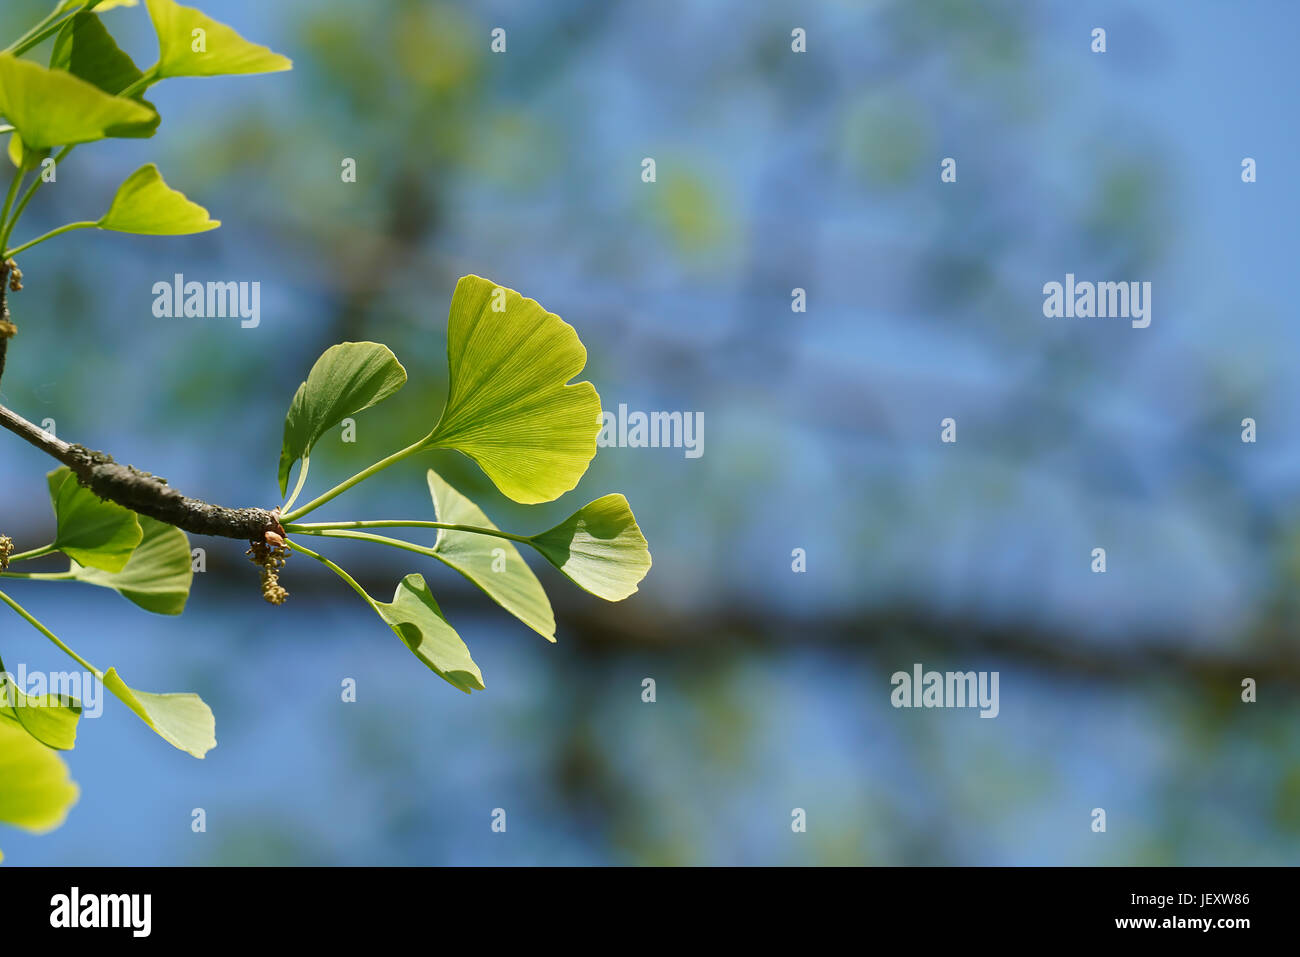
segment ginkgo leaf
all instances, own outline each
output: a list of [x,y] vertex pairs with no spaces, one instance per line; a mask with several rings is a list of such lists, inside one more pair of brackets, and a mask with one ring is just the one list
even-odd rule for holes
[[191,693],[154,694],[130,688],[113,667],[103,675],[104,687],[117,697],[159,735],[175,747],[200,759],[216,745],[214,716],[207,704],[198,695]]
[[[127,53],[121,50],[96,13],[78,13],[66,21],[56,37],[51,54],[50,65],[51,69],[64,70],[92,84],[107,94],[118,95],[141,80],[143,75]],[[142,89],[131,97],[151,110],[152,118],[144,123],[112,129],[110,135],[120,137],[148,137],[154,135],[161,121],[156,109],[142,99]]]
[[19,132],[28,150],[39,150],[88,142],[115,135],[117,131],[151,122],[155,115],[153,111],[135,100],[107,94],[92,84],[63,70],[52,70],[7,54],[0,54],[0,112]]
[[637,592],[639,583],[651,568],[651,557],[648,546],[625,497],[620,494],[609,494],[590,503],[552,529],[531,537],[530,541],[542,555],[577,585],[592,594],[610,601],[619,601]]
[[80,795],[77,785],[71,781],[67,767],[57,753],[35,739],[13,718],[0,713],[0,821],[36,833],[42,833],[60,826]]
[[54,546],[80,565],[110,573],[122,572],[143,537],[143,531],[135,513],[119,505],[101,499],[90,490],[81,486],[72,471],[65,466],[48,473],[47,480],[52,506],[56,515],[57,529]]
[[208,17],[197,9],[181,5],[171,0],[145,0],[159,40],[160,58],[156,70],[160,77],[250,74],[282,71],[292,69],[291,60],[264,47],[246,40],[233,29]]
[[421,575],[412,574],[406,576],[398,586],[392,603],[373,602],[374,609],[416,656],[438,675],[467,694],[484,688],[482,676],[467,647],[447,621]]
[[454,448],[473,458],[503,493],[518,502],[532,504],[553,500],[576,486],[595,454],[600,414],[600,398],[591,382],[568,383],[586,364],[586,351],[573,328],[533,300],[472,274],[459,280],[451,304],[448,327],[449,395],[439,423],[423,443],[424,448]]
[[137,516],[143,533],[143,539],[120,572],[111,573],[73,563],[70,571],[76,580],[114,590],[146,611],[166,615],[178,615],[183,612],[193,579],[192,558],[189,542],[184,532],[174,527],[145,516]]
[[125,180],[118,190],[108,212],[95,224],[101,229],[145,235],[183,235],[208,231],[221,225],[220,221],[212,220],[205,208],[191,201],[182,193],[168,186],[154,164],[146,164]]
[[[554,642],[556,625],[552,608],[543,587],[511,541],[482,534],[440,528],[435,544],[428,552],[462,574],[504,608],[549,641]],[[428,470],[427,479],[439,523],[497,529],[477,505],[453,488],[434,471]]]
[[282,495],[286,491],[288,478],[295,462],[309,454],[316,441],[327,431],[345,418],[371,407],[395,393],[407,382],[407,372],[388,347],[374,342],[348,342],[331,347],[322,354],[295,395],[286,419],[278,476]]
[[82,712],[81,703],[71,696],[43,694],[29,696],[22,691],[0,663],[0,714],[15,720],[35,739],[50,748],[58,750],[71,750],[75,745],[78,721]]

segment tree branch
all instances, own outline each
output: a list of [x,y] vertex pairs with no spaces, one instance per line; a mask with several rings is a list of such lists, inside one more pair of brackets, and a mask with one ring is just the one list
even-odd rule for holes
[[259,508],[225,508],[187,497],[168,485],[166,480],[130,466],[117,464],[110,455],[60,440],[0,404],[0,425],[17,435],[71,469],[82,486],[89,489],[102,499],[112,501],[136,512],[194,534],[262,542],[268,531],[282,533],[278,516],[270,510]]

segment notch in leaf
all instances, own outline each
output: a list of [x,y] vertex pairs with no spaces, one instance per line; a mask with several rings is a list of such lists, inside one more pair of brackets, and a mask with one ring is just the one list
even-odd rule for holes
[[591,382],[568,383],[586,364],[586,351],[572,326],[531,299],[472,274],[458,281],[451,304],[448,326],[449,395],[441,417],[421,447],[458,449],[476,462],[505,495],[528,505],[552,500],[575,487],[595,455],[601,408],[598,394]]
[[278,476],[281,494],[286,492],[289,475],[295,462],[310,455],[312,447],[325,432],[346,418],[377,404],[398,391],[407,381],[406,370],[387,346],[371,342],[349,343],[332,346],[323,353],[296,392],[286,419]]
[[20,60],[8,54],[0,54],[0,113],[18,130],[27,149],[34,151],[89,142],[120,134],[121,130],[152,122],[155,112],[137,101],[105,93],[93,84],[62,70],[51,70],[29,61]]
[[268,48],[248,41],[232,28],[208,17],[199,10],[176,3],[172,0],[145,0],[159,41],[160,59],[154,70],[159,78],[183,76],[205,76],[264,73],[291,70],[292,61]]

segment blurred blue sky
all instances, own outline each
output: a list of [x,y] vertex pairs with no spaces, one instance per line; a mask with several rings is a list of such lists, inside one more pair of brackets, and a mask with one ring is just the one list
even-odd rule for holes
[[[12,589],[71,644],[150,690],[198,690],[217,712],[219,747],[202,763],[170,750],[111,701],[67,759],[85,794],[62,830],[40,837],[0,832],[11,863],[1295,863],[1300,842],[1295,649],[1299,384],[1286,359],[1299,345],[1291,284],[1297,247],[1294,2],[745,2],[366,3],[197,4],[297,62],[290,75],[164,83],[149,94],[165,118],[156,138],[79,148],[30,211],[19,239],[97,210],[128,173],[148,160],[225,224],[202,238],[166,240],[82,232],[26,253],[4,404],[212,501],[272,505],[283,410],[319,351],[349,336],[389,342],[413,374],[402,395],[361,419],[358,444],[322,451],[312,479],[336,480],[423,433],[442,407],[446,308],[457,275],[478,272],[534,297],[578,328],[605,408],[701,410],[706,450],[603,449],[577,492],[531,511],[506,503],[470,465],[432,458],[365,488],[338,517],[424,516],[423,468],[442,468],[503,527],[540,530],[607,490],[627,493],[656,557],[640,595],[610,610],[543,574],[562,620],[553,648],[437,572],[369,551],[339,550],[377,595],[408,570],[426,572],[483,670],[488,691],[466,699],[427,673],[343,590],[293,561],[288,606],[263,608],[239,546],[216,541],[183,619],[149,619],[109,594]],[[888,675],[919,660],[928,667],[1002,670],[1001,715],[893,710]],[[153,319],[151,284],[174,275],[262,282],[262,325]],[[1152,325],[1043,319],[1042,286],[1073,272],[1081,279],[1151,281]],[[27,548],[49,533],[40,453],[0,442],[0,523]],[[38,635],[0,617],[6,663],[61,669]],[[142,66],[154,55],[147,16],[137,8],[104,16]],[[8,2],[0,29],[15,35],[44,5]],[[1245,674],[1261,680],[1259,705],[1236,703]],[[790,834],[790,808],[809,809],[809,834]],[[358,678],[358,704],[337,703],[343,676]],[[1088,811],[1107,807],[1110,832],[1090,833]],[[358,159],[358,183],[339,183],[340,158]],[[507,28],[508,53],[487,52],[493,26]],[[939,421],[957,417],[959,442],[940,444]],[[642,677],[658,678],[659,703],[640,703]],[[208,809],[209,833],[190,833],[192,807]],[[1258,420],[1258,444],[1240,443],[1240,419]],[[508,836],[487,827],[497,806],[511,814]],[[807,289],[808,313],[790,313],[791,288]],[[791,548],[807,549],[808,573],[790,573]],[[789,52],[794,26],[808,30],[808,53]],[[1089,52],[1095,26],[1108,29],[1108,53]],[[1104,577],[1088,570],[1096,545],[1109,553]],[[657,158],[658,183],[640,182],[644,156]],[[946,156],[958,159],[958,182],[938,181]],[[1240,181],[1245,156],[1258,160],[1259,182]]]

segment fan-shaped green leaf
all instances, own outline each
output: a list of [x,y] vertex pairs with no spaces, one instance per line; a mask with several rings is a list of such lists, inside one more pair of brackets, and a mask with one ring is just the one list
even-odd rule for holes
[[98,221],[97,226],[102,229],[128,233],[152,235],[181,235],[203,232],[220,227],[220,221],[212,220],[205,208],[191,201],[182,193],[169,187],[154,164],[147,164],[129,176],[119,188],[108,212]]
[[145,610],[163,615],[178,615],[183,612],[192,582],[192,559],[189,542],[184,532],[146,516],[138,516],[144,537],[124,567],[119,573],[110,573],[94,568],[86,568],[74,562],[71,570],[76,580],[112,589]]
[[19,132],[27,149],[38,150],[93,141],[116,135],[122,130],[153,122],[154,112],[137,101],[105,93],[92,84],[63,70],[51,70],[29,61],[19,60],[8,54],[0,54],[0,112]]
[[285,493],[289,475],[295,462],[309,454],[316,441],[328,430],[344,419],[376,404],[398,391],[407,381],[406,370],[386,346],[371,342],[348,342],[328,348],[317,361],[295,395],[286,419],[279,471],[281,493]]
[[81,703],[71,696],[46,694],[31,696],[26,695],[0,665],[0,714],[16,721],[35,739],[50,748],[58,750],[71,750],[75,745],[78,721],[82,711]]
[[[90,83],[109,95],[119,95],[144,77],[129,56],[121,50],[96,13],[79,13],[66,20],[56,37],[49,66],[53,69],[64,70]],[[152,111],[152,118],[146,122],[113,129],[109,135],[121,137],[148,137],[155,134],[161,119],[151,104],[144,103],[142,90],[130,98],[143,103]]]
[[449,395],[439,423],[423,443],[426,448],[456,448],[475,460],[503,493],[519,502],[531,504],[553,500],[575,486],[595,455],[600,413],[600,400],[591,382],[568,383],[586,364],[586,352],[573,327],[532,300],[475,275],[459,280],[451,304],[448,328]]
[[0,821],[37,833],[54,829],[62,823],[71,807],[78,800],[79,788],[70,779],[67,767],[58,755],[31,736],[12,718],[0,713]]
[[214,717],[209,707],[198,695],[191,693],[153,694],[132,689],[125,683],[114,669],[110,668],[103,677],[104,686],[132,710],[153,730],[175,747],[201,759],[216,745]]
[[[555,621],[553,611],[544,589],[513,543],[506,539],[469,532],[440,529],[434,546],[428,552],[458,571],[521,621],[551,642],[555,641]],[[497,529],[479,507],[452,487],[432,470],[428,470],[427,478],[438,521],[442,523]]]
[[196,9],[178,4],[171,0],[145,0],[159,40],[160,58],[157,68],[160,77],[250,74],[282,71],[292,69],[291,60],[264,47],[247,41],[231,28],[208,17]]
[[110,573],[122,572],[143,537],[143,531],[135,513],[114,503],[102,500],[91,491],[81,486],[70,469],[63,467],[48,473],[47,482],[57,523],[55,547],[80,565]]
[[447,621],[421,575],[412,574],[406,576],[398,586],[392,603],[374,602],[375,610],[416,656],[438,675],[467,694],[484,688],[482,676],[467,647]]
[[634,593],[652,565],[648,546],[625,497],[620,494],[610,494],[590,503],[552,529],[531,537],[531,542],[543,556],[581,588],[608,601],[619,601]]

